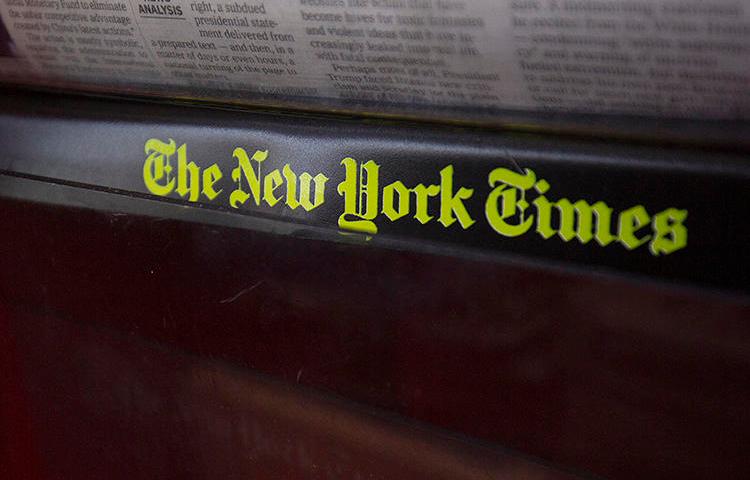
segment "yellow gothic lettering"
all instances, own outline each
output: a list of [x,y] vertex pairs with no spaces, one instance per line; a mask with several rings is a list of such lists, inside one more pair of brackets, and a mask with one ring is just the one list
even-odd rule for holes
[[379,165],[371,160],[359,166],[354,158],[346,157],[340,162],[345,168],[345,180],[338,185],[337,190],[339,194],[344,197],[344,212],[339,216],[338,223],[340,228],[362,233],[375,234],[379,230],[373,221],[378,213],[378,197]]
[[[586,244],[594,238],[602,246],[606,246],[616,238],[611,232],[611,219],[612,209],[603,202],[599,201],[591,205],[583,200],[579,200],[574,203],[565,198],[552,202],[543,195],[550,189],[549,183],[542,179],[534,185],[534,189],[540,194],[533,202],[537,212],[537,225],[536,230],[544,239],[549,239],[556,233],[563,240],[567,242],[576,239],[582,244]],[[557,230],[553,227],[552,216],[552,206],[557,209],[559,217]],[[594,219],[596,219],[596,227],[594,227]]]
[[[532,170],[526,169],[524,175],[504,168],[497,168],[490,173],[488,179],[490,186],[496,186],[488,196],[485,205],[485,213],[489,224],[496,232],[504,236],[515,237],[524,234],[531,228],[533,221],[533,216],[529,216],[524,219],[524,213],[528,206],[528,202],[524,199],[524,192],[532,187],[537,179]],[[519,220],[512,222],[508,219],[518,216]],[[520,200],[518,195],[519,191],[521,195]],[[508,186],[513,187],[508,190]]]
[[145,142],[145,148],[146,159],[143,166],[143,176],[144,184],[150,193],[161,196],[166,196],[170,194],[174,188],[175,180],[171,174],[173,169],[170,162],[170,157],[177,151],[176,143],[173,139],[169,139],[169,142],[164,142],[158,139],[152,138]]
[[473,189],[469,189],[461,187],[453,194],[453,176],[454,170],[451,164],[440,171],[441,184],[440,185],[440,215],[438,221],[445,227],[449,227],[457,220],[463,229],[467,229],[475,223],[468,213],[462,201],[468,200],[473,194]]
[[231,174],[232,180],[237,183],[237,188],[230,194],[229,201],[231,207],[237,208],[246,202],[250,195],[243,190],[242,185],[242,177],[244,176],[246,182],[252,194],[255,204],[259,206],[261,199],[260,175],[261,171],[261,164],[265,161],[268,156],[268,150],[257,150],[253,153],[252,158],[257,164],[257,174],[250,162],[250,158],[244,148],[236,147],[233,152],[233,156],[238,162],[238,166],[233,169]]
[[[256,150],[250,157],[245,149],[239,147],[234,150],[233,155],[239,165],[232,170],[232,178],[237,185],[235,189],[230,195],[230,206],[237,209],[242,205],[252,196],[255,204],[260,207],[262,201],[273,208],[283,197],[275,192],[282,186],[286,185],[285,205],[294,210],[300,206],[306,211],[310,211],[320,206],[325,201],[325,184],[330,179],[321,173],[313,176],[307,172],[303,172],[298,176],[291,168],[289,164],[285,164],[280,171],[276,169],[264,176],[262,172],[262,165],[267,159],[269,154],[268,150]],[[243,188],[243,179],[251,193],[247,193]],[[258,165],[254,166],[250,161],[254,161]]]
[[687,229],[683,223],[687,217],[687,210],[680,210],[673,208],[669,208],[654,216],[653,221],[654,238],[648,247],[653,255],[668,254],[686,247],[688,234]]
[[[187,158],[187,145],[183,144],[178,147],[172,138],[167,143],[157,139],[149,139],[145,144],[145,152],[147,156],[143,169],[144,184],[151,193],[162,196],[169,195],[172,191],[191,202],[197,202],[202,194],[210,200],[215,199],[223,190],[214,188],[216,184],[222,177],[222,173],[218,165],[213,164],[201,172],[201,168]],[[176,153],[177,159],[177,176],[173,177],[174,169],[171,163],[171,157]]]
[[[617,234],[612,233],[613,209],[601,201],[590,203],[585,200],[571,201],[566,198],[553,201],[544,196],[551,188],[547,181],[538,177],[531,169],[525,169],[522,174],[505,168],[495,168],[488,176],[489,186],[494,187],[488,196],[485,205],[485,215],[490,226],[498,233],[507,237],[515,237],[525,234],[535,225],[535,232],[544,239],[549,239],[556,235],[566,243],[575,239],[583,245],[594,239],[600,246],[606,246],[616,241],[630,251],[648,243],[650,254],[656,255],[673,253],[687,246],[687,229],[684,224],[688,211],[669,208],[651,217],[643,205],[636,205],[621,212],[617,219]],[[526,199],[526,195],[537,195],[531,203]],[[534,208],[533,214],[527,212],[531,204]],[[652,233],[644,232],[650,225]]]
[[341,228],[363,233],[374,234],[378,232],[378,227],[374,221],[380,212],[391,222],[401,219],[411,212],[412,204],[411,194],[414,193],[414,218],[424,225],[434,218],[429,212],[429,198],[438,197],[439,211],[438,222],[447,228],[457,222],[463,229],[467,229],[475,223],[463,203],[472,197],[474,190],[463,187],[454,190],[454,169],[452,165],[447,166],[440,170],[440,185],[425,185],[421,183],[410,189],[402,182],[397,180],[382,188],[382,204],[380,188],[380,166],[372,160],[359,164],[353,157],[346,157],[340,162],[345,168],[345,180],[338,185],[338,193],[344,197],[344,212],[339,216],[338,224]]

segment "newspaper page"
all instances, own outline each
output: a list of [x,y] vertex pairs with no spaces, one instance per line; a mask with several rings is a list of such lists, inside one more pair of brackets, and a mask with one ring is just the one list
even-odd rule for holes
[[750,109],[750,1],[738,0],[183,0],[0,0],[0,82],[91,88],[245,102],[307,105],[320,107],[389,105],[406,114],[417,108],[455,108],[459,112],[499,110],[631,114],[659,117],[748,120]]

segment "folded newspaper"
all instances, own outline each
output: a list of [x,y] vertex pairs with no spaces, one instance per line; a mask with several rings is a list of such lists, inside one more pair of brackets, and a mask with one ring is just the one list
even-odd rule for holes
[[261,105],[274,105],[500,123],[546,123],[559,114],[574,124],[594,123],[579,114],[633,115],[661,119],[746,122],[750,113],[750,2],[743,0],[291,0],[260,1],[202,0],[0,0],[0,81],[111,92],[125,92]]

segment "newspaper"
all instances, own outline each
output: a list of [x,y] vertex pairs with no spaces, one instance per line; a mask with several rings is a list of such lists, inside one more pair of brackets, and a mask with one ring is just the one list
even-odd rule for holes
[[660,117],[747,120],[750,115],[750,0],[273,0],[259,1],[205,0],[0,0],[0,81],[43,85],[95,87],[107,91],[127,91],[236,101],[309,104],[314,106],[355,105],[398,105],[397,112],[408,113],[420,108],[455,108],[465,112],[502,110],[634,114]]

